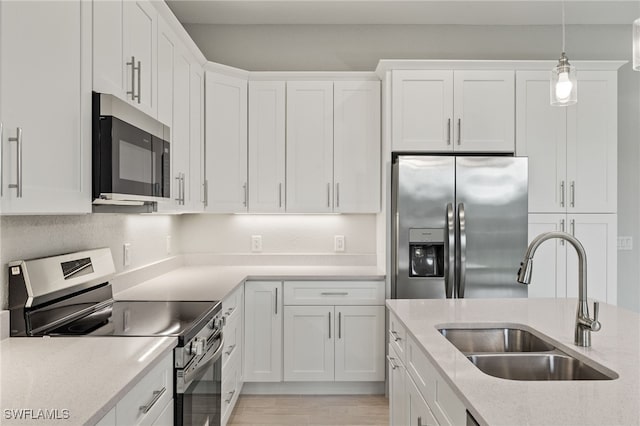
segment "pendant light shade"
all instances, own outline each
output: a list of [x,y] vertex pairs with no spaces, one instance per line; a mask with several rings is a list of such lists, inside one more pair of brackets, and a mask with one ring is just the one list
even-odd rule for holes
[[558,106],[567,106],[577,103],[577,80],[575,67],[570,64],[569,61],[564,52],[563,53],[558,63],[551,73],[551,94],[550,92],[551,105]]
[[634,21],[633,26],[633,69],[640,72],[640,17]]
[[565,106],[572,105],[577,103],[577,73],[575,67],[570,64],[565,52],[565,15],[564,0],[562,2],[562,54],[556,66],[551,70],[550,93],[550,102],[552,106]]

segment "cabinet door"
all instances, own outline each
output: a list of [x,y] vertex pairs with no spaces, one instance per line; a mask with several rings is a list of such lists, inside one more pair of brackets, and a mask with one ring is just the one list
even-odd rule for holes
[[190,194],[188,198],[191,200],[191,211],[202,211],[204,208],[204,180],[205,182],[204,172],[204,73],[201,65],[195,61],[190,64],[190,72],[191,76],[190,85],[190,157],[189,168],[190,184],[189,188]]
[[300,82],[287,82],[287,123],[286,174],[287,178],[286,197],[286,207],[288,212],[303,213],[321,213],[332,212],[333,184],[333,82]]
[[245,295],[244,324],[245,330],[244,361],[244,377],[246,382],[278,382],[282,380],[282,282],[272,282],[250,281],[245,284]]
[[455,139],[454,150],[466,152],[514,152],[515,146],[515,96],[514,71],[454,71],[454,133]]
[[384,349],[385,339],[385,306],[335,306],[336,321],[335,328],[335,381],[384,381],[385,377]]
[[453,72],[446,70],[403,70],[399,71],[395,70],[392,73],[392,151],[451,151],[453,147],[453,122]]
[[174,114],[171,143],[172,147],[172,174],[174,178],[172,185],[172,196],[176,202],[177,210],[188,210],[191,202],[189,162],[190,158],[190,78],[190,57],[177,48],[174,63],[174,101],[173,106]]
[[380,81],[365,81],[363,82],[334,82],[334,212],[349,213],[377,213],[380,208]]
[[389,344],[388,362],[389,380],[389,408],[390,426],[403,426],[407,424],[407,411],[406,407],[407,399],[405,385],[407,374],[403,364]]
[[126,92],[133,92],[127,98],[138,108],[153,117],[157,117],[157,108],[156,95],[157,83],[155,79],[157,63],[157,12],[149,1],[141,0],[123,2],[123,48],[125,68],[125,84]]
[[281,81],[250,81],[249,86],[249,139],[248,143],[249,157],[249,211],[259,213],[280,213],[285,211],[285,83]]
[[428,405],[418,390],[411,377],[407,374],[405,379],[406,395],[406,413],[408,417],[406,424],[412,426],[439,426]]
[[26,214],[91,213],[91,4],[83,1],[43,2],[2,1],[0,5],[0,112],[1,139],[0,156],[2,165],[0,188],[3,214]]
[[107,93],[112,94],[122,99],[126,99],[124,86],[125,66],[122,41],[123,33],[123,0],[95,0],[92,2],[93,8],[93,56],[93,90],[100,93]]
[[176,47],[175,43],[176,37],[164,20],[159,20],[158,25],[157,50],[157,80],[158,84],[157,115],[158,121],[170,127],[172,136],[174,132],[173,116],[174,106],[174,56],[176,51]]
[[517,101],[516,116],[516,156],[528,157],[529,184],[528,207],[530,213],[543,213],[564,212],[566,208],[566,115],[567,108],[554,107],[550,105],[549,83],[549,71],[518,71],[516,77],[516,97]]
[[[617,214],[576,214],[568,216],[569,230],[584,246],[587,256],[587,283],[588,287],[587,297],[615,305],[617,301]],[[567,247],[567,297],[578,297],[578,262],[576,254],[572,247]]]
[[579,100],[577,104],[567,108],[567,145],[568,213],[615,213],[617,209],[617,81],[615,71],[581,71],[579,79]]
[[205,168],[207,184],[207,206],[206,211],[221,213],[247,212],[247,81],[210,72],[206,72],[206,115],[205,120],[206,132],[205,139],[206,153]]
[[335,319],[333,306],[284,306],[284,381],[334,381],[334,359]]
[[[555,239],[544,242],[535,253],[531,284],[528,287],[528,297],[533,298],[545,297],[558,298],[566,297],[566,241]],[[541,233],[547,232],[562,231],[566,232],[567,219],[565,214],[530,214],[528,218],[528,241],[530,242]]]

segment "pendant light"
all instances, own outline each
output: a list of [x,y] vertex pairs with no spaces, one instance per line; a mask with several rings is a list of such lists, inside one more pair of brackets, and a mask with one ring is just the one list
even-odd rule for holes
[[577,103],[577,80],[575,67],[570,64],[565,52],[565,13],[564,0],[562,0],[562,54],[557,65],[551,70],[551,89],[550,91],[551,105],[556,106],[567,106]]

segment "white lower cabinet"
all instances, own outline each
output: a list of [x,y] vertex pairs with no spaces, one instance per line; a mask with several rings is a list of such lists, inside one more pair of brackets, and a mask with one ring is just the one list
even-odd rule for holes
[[282,283],[278,281],[247,281],[245,285],[244,348],[244,382],[278,382],[282,381]]
[[242,388],[241,369],[241,356],[233,356],[227,364],[223,366],[222,373],[221,396],[221,425],[226,425],[232,413]]
[[140,425],[169,426],[173,424],[173,352],[169,352],[165,357],[122,398],[113,409],[96,424],[103,426],[121,426]]
[[244,300],[244,285],[241,285],[222,301],[223,332],[224,344],[222,356],[221,420],[221,425],[226,425],[232,413],[242,388],[244,379],[243,370],[243,342]]
[[[396,341],[392,338],[388,348],[389,377],[390,426],[414,425],[466,425],[466,408],[449,385],[439,374],[423,352],[421,347],[398,321],[394,314],[390,312],[390,327],[389,332],[396,332],[391,336],[398,336]],[[397,346],[403,348],[401,353],[396,351]],[[405,370],[404,378],[400,377]],[[391,318],[395,323],[391,324]]]

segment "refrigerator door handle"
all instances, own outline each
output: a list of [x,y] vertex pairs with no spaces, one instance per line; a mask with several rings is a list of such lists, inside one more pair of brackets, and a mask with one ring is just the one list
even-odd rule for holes
[[459,228],[458,237],[459,238],[458,245],[459,249],[458,278],[457,298],[464,298],[465,289],[466,261],[466,230],[465,211],[464,204],[460,203],[458,206],[458,230]]
[[449,202],[446,207],[447,237],[445,240],[445,262],[444,266],[445,284],[445,294],[446,298],[452,298],[453,296],[454,281],[455,277],[454,271],[455,259],[455,222],[453,204]]

